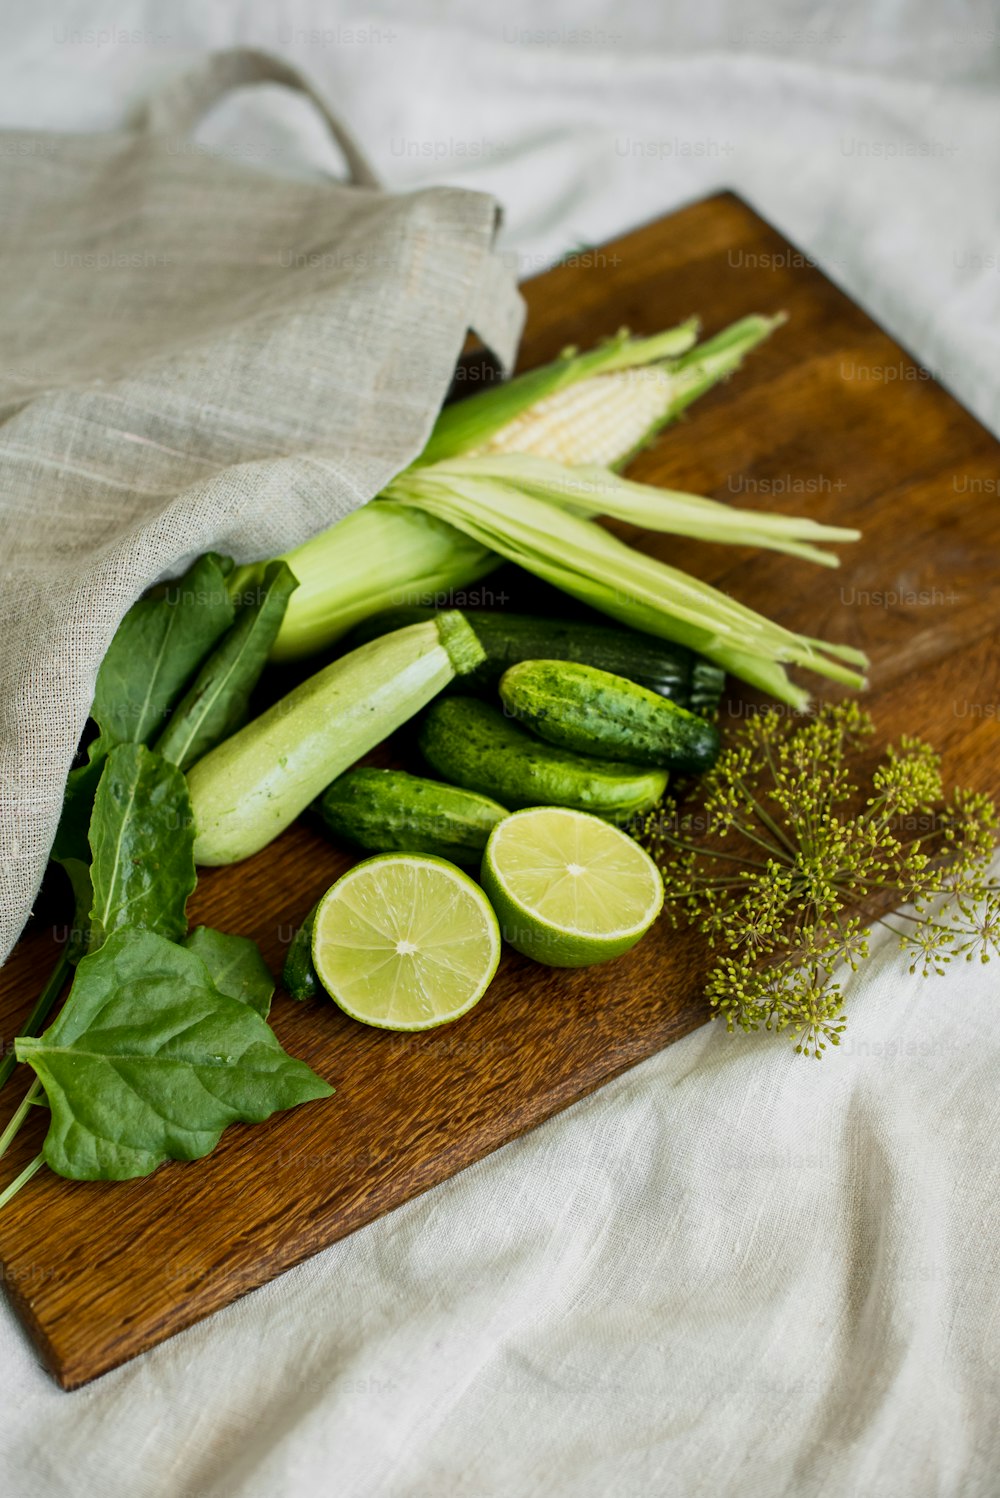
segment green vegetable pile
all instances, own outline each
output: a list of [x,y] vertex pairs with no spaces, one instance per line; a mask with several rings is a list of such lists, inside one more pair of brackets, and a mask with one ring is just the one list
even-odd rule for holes
[[[713,763],[720,739],[712,723],[679,705],[676,696],[687,696],[687,687],[677,679],[678,649],[655,641],[660,659],[657,680],[673,697],[573,659],[524,659],[522,651],[544,637],[544,621],[512,617],[506,636],[496,615],[489,615],[485,660],[470,657],[453,686],[479,685],[484,696],[440,694],[424,712],[416,743],[435,780],[398,770],[356,767],[336,777],[313,807],[331,836],[371,853],[411,852],[434,855],[478,870],[490,835],[512,808],[563,807],[622,822],[655,805],[666,788],[670,768],[694,773]],[[286,989],[296,998],[311,998],[320,989],[310,957],[314,909],[292,941],[283,976]],[[362,633],[365,642],[344,659],[349,662],[381,642],[384,648],[443,617],[434,614],[384,634],[376,619]],[[598,652],[625,660],[631,640],[627,631],[583,627],[573,645],[595,642]],[[549,632],[570,653],[570,627],[555,621]],[[705,684],[693,659],[687,659],[685,682]],[[651,664],[641,636],[635,636],[644,670]],[[478,628],[478,614],[468,615],[469,624]],[[498,659],[507,667],[497,675]]]
[[[708,998],[729,1029],[790,1031],[798,1053],[817,1057],[840,1041],[846,1022],[839,970],[855,970],[868,955],[872,923],[893,930],[912,957],[911,971],[940,974],[954,957],[985,962],[1000,949],[1000,886],[988,877],[998,823],[997,811],[987,796],[958,788],[945,795],[938,756],[928,744],[910,736],[886,748],[864,781],[856,773],[874,733],[873,721],[854,701],[824,706],[811,719],[791,719],[771,709],[750,716],[727,744],[713,769],[699,782],[697,797],[670,798],[644,820],[644,839],[662,867],[668,915],[701,931],[719,954],[707,981]],[[913,905],[869,923],[857,910],[874,897],[882,904]]]
[[[197,864],[232,864],[264,848],[309,806],[333,836],[371,852],[428,854],[478,868],[483,857],[509,909],[541,930],[545,893],[519,887],[517,835],[549,840],[569,876],[585,875],[586,858],[551,841],[576,812],[577,834],[637,881],[641,922],[623,930],[630,946],[657,916],[660,878],[648,857],[607,822],[637,824],[662,869],[671,917],[694,924],[721,951],[708,980],[709,997],[730,1028],[791,1030],[798,1051],[818,1056],[845,1028],[837,972],[868,954],[863,902],[885,894],[916,909],[887,920],[926,972],[958,955],[985,960],[1000,940],[1000,890],[985,877],[998,817],[987,799],[958,791],[944,802],[936,755],[915,739],[886,751],[863,793],[848,767],[873,730],[856,704],[822,708],[808,720],[758,713],[723,750],[711,715],[728,671],[798,709],[809,700],[784,667],[801,665],[847,686],[863,686],[861,652],[787,631],[694,579],[630,548],[595,521],[602,515],[669,533],[773,548],[803,560],[836,564],[817,543],[856,539],[856,532],[631,483],[616,473],[634,451],[737,365],[782,319],[747,318],[701,345],[694,322],[645,340],[622,333],[585,356],[569,349],[552,364],[443,412],[425,452],[371,504],[284,558],[238,568],[214,552],[137,602],[122,621],[97,676],[86,758],[70,774],[52,857],[68,874],[76,906],[72,935],[0,1073],[0,1087],[22,1061],[36,1080],[0,1139],[1,1157],[36,1104],[49,1110],[45,1148],[0,1195],[3,1206],[42,1165],[72,1180],[127,1179],[211,1152],[226,1127],[330,1095],[331,1086],[283,1050],[267,1021],[274,983],[253,941],[187,923]],[[469,584],[507,559],[617,623],[409,607],[373,617],[384,606]],[[346,651],[250,722],[249,699],[266,663],[327,648],[353,627]],[[326,908],[320,901],[292,942],[283,976],[290,995],[305,1000],[323,991],[313,965]],[[357,766],[363,756],[420,714],[417,745],[434,778]],[[624,422],[613,443],[575,424],[594,398],[620,404]],[[699,804],[663,797],[670,775],[703,775]],[[74,978],[59,1018],[44,1028],[72,973]],[[508,814],[519,807],[539,810],[532,825]],[[937,910],[945,895],[959,897],[954,917]],[[454,869],[451,884],[482,894]]]
[[[33,1067],[37,1079],[0,1140],[2,1155],[36,1103],[47,1104],[51,1120],[42,1152],[0,1196],[1,1206],[44,1164],[72,1179],[125,1179],[147,1174],[167,1159],[191,1160],[211,1152],[228,1123],[262,1121],[278,1110],[331,1094],[328,1084],[283,1051],[267,1020],[274,983],[253,941],[202,927],[188,934],[185,906],[195,886],[194,823],[184,769],[241,724],[296,581],[284,562],[270,565],[258,590],[234,602],[229,593],[230,561],[207,553],[181,579],[137,601],[120,626],[98,674],[92,714],[97,730],[83,764],[71,772],[53,856],[70,875],[77,906],[72,936],[0,1074],[2,1086],[19,1060]],[[57,1021],[38,1035],[74,966],[77,972]]]

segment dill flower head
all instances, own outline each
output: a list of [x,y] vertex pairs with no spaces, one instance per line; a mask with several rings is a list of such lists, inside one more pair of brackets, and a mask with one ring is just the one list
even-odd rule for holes
[[[647,817],[641,834],[663,871],[669,919],[698,928],[714,952],[706,995],[730,1031],[789,1030],[798,1053],[817,1057],[840,1040],[846,1022],[839,973],[856,970],[868,955],[869,921],[892,928],[911,957],[911,971],[941,974],[955,957],[984,962],[1000,948],[1000,889],[987,878],[999,818],[991,800],[979,793],[957,788],[945,797],[939,757],[930,745],[910,735],[886,747],[872,767],[873,721],[855,700],[848,700],[799,719],[769,708],[753,715],[732,735],[712,770],[693,785],[691,796],[667,799]],[[913,908],[883,915],[894,904]]]

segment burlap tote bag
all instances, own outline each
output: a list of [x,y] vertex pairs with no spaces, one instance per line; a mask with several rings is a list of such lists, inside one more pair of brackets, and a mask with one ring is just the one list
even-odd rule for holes
[[[469,329],[473,327],[505,366],[513,360],[522,317],[521,300],[493,249],[499,210],[487,195],[443,187],[395,197],[380,189],[353,142],[294,70],[262,54],[240,51],[218,54],[156,95],[128,132],[86,136],[6,134],[0,154],[0,251],[6,275],[0,327],[0,961],[4,960],[30,912],[56,828],[66,776],[88,714],[98,665],[124,612],[144,589],[211,547],[243,560],[274,554],[302,541],[369,499],[423,448]],[[353,183],[283,181],[209,153],[178,148],[199,117],[230,88],[258,81],[280,82],[310,96],[340,143]]]

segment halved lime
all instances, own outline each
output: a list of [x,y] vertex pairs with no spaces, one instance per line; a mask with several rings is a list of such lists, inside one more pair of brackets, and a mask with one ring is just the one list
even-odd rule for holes
[[626,952],[647,931],[661,910],[664,895],[662,878],[653,860],[631,837],[597,816],[561,807],[535,807],[515,813],[497,823],[486,845],[481,874],[483,886],[498,916],[504,938],[526,956],[552,967],[580,967],[607,960]]
[[496,916],[482,891],[466,874],[442,858],[417,854],[388,854],[364,860],[339,879],[322,899],[316,911],[312,945],[313,964],[321,983],[341,1009],[362,1023],[398,1031],[420,1031],[453,1021],[473,1007],[489,987],[500,957],[500,936]]

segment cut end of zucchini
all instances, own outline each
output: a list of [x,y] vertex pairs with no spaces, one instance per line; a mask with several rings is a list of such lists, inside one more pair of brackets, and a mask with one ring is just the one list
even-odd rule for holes
[[460,610],[450,610],[439,614],[435,618],[440,641],[447,652],[455,673],[460,676],[470,673],[485,661],[487,654],[465,615]]

